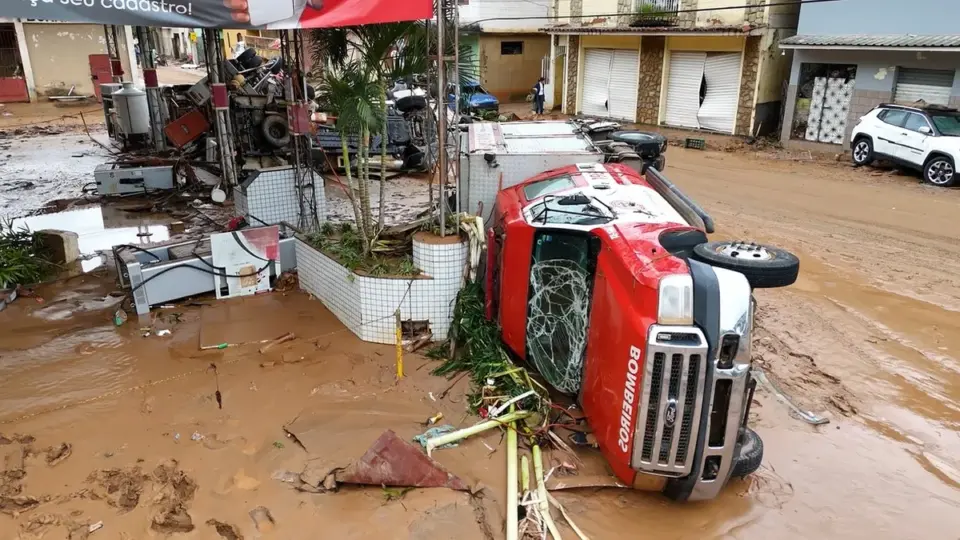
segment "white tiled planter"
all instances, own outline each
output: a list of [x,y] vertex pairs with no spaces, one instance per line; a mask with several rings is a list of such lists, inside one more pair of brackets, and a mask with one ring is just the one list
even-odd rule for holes
[[420,276],[413,278],[372,277],[354,273],[297,237],[296,246],[300,287],[315,296],[355,334],[364,341],[391,344],[395,342],[395,312],[399,306],[402,320],[428,320],[435,341],[445,340],[451,324],[455,299],[464,282],[463,274],[468,255],[468,244],[464,241],[443,241],[431,235],[419,233],[413,239],[413,262],[422,272]]

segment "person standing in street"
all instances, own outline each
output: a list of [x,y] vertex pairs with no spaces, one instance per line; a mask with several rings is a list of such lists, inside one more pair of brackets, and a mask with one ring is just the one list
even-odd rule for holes
[[544,115],[545,91],[545,78],[541,76],[533,89],[533,93],[534,113],[537,115]]

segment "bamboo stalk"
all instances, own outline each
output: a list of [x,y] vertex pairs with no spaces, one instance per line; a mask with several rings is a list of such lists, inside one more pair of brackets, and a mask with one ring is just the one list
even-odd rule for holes
[[547,492],[544,479],[542,455],[539,445],[534,445],[533,450],[534,473],[537,484],[538,502],[539,510],[550,533],[554,539],[560,540],[561,537],[555,523],[552,518],[550,511]]
[[441,446],[458,441],[490,429],[503,426],[509,423],[526,418],[532,414],[527,411],[516,411],[518,412],[509,413],[496,420],[491,420],[479,423],[471,427],[459,430],[454,432],[429,439],[426,444],[426,450],[429,457],[433,450]]
[[520,472],[521,482],[521,490],[524,494],[530,490],[530,481],[529,460],[527,456],[523,455],[521,458],[521,468]]
[[507,426],[507,513],[506,540],[517,540],[519,527],[518,520],[517,465],[517,434],[514,422],[510,422]]

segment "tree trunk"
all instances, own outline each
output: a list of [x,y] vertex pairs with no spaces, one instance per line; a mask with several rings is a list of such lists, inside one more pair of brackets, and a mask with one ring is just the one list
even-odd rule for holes
[[341,145],[345,168],[346,172],[347,186],[346,190],[352,206],[355,218],[356,226],[363,242],[364,247],[366,250],[369,243],[366,232],[362,224],[360,207],[354,192],[352,177],[351,164],[346,136],[341,133]]
[[388,139],[388,110],[386,102],[386,84],[381,78],[380,89],[380,99],[382,111],[383,124],[381,135],[381,150],[380,154],[381,160],[380,175],[378,221],[378,232],[384,230],[384,217],[385,195],[386,171],[387,145]]
[[361,188],[361,210],[367,238],[372,238],[374,233],[373,226],[371,206],[369,184],[369,156],[370,134],[369,128],[365,127],[361,128],[359,169]]

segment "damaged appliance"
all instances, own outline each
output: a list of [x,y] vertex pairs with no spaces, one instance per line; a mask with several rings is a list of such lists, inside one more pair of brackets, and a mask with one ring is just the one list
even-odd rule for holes
[[[132,295],[138,316],[148,314],[152,306],[191,296],[229,289],[231,277],[225,268],[214,265],[210,236],[198,240],[172,241],[151,246],[133,246],[119,245],[113,247],[113,254],[121,286]],[[297,268],[293,235],[279,239],[279,264],[263,264],[263,272],[269,273],[271,284],[280,273]]]
[[176,185],[172,166],[125,166],[121,164],[102,164],[97,166],[94,172],[94,177],[96,184],[96,192],[100,195],[142,195],[153,191],[172,190]]
[[755,387],[751,349],[756,303],[754,289],[789,286],[798,278],[799,259],[785,250],[744,242],[709,242],[706,235],[714,230],[712,218],[657,170],[635,159],[627,164],[589,163],[555,168],[499,190],[489,232],[486,273],[487,317],[501,328],[503,342],[512,353],[533,365],[556,390],[576,396],[614,475],[627,486],[658,490],[676,501],[715,499],[730,479],[754,473],[760,466],[764,447],[759,436],[748,424]]

